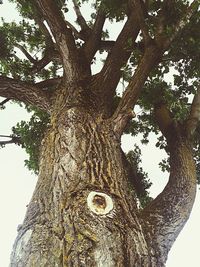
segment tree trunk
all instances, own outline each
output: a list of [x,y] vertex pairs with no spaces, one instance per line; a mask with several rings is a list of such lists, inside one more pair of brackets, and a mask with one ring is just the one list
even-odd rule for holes
[[54,109],[51,115],[51,123],[42,144],[40,163],[40,171],[37,185],[30,203],[22,226],[20,227],[11,258],[11,267],[44,267],[83,266],[114,267],[118,266],[145,267],[162,267],[166,259],[160,251],[161,247],[152,239],[153,234],[144,227],[144,222],[140,216],[134,191],[129,183],[121,152],[120,141],[113,131],[114,127],[110,119],[103,119],[103,114],[95,107],[102,106],[91,104],[93,102],[81,87],[77,90],[72,85],[68,90],[62,88],[58,91],[54,103]]

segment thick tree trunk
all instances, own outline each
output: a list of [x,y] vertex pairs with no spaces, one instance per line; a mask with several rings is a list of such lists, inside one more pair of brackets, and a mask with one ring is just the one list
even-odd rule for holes
[[[163,247],[159,246],[157,237],[153,240],[152,227],[148,228],[145,224],[146,216],[140,215],[133,189],[129,183],[126,171],[123,165],[123,158],[121,152],[120,141],[113,131],[114,127],[110,119],[103,119],[102,113],[97,110],[91,103],[81,86],[77,91],[71,86],[68,90],[60,88],[57,93],[54,104],[54,109],[51,115],[51,124],[42,145],[39,179],[31,201],[29,205],[23,225],[20,227],[11,258],[11,267],[54,267],[73,266],[126,267],[130,266],[139,267],[163,267],[169,247],[163,252]],[[155,214],[155,218],[160,218],[160,214]],[[172,227],[168,223],[168,230]]]
[[24,222],[19,231],[12,255],[11,266],[86,266],[156,266],[156,264],[150,264],[151,260],[137,215],[137,208],[133,193],[127,180],[126,173],[123,167],[120,142],[113,133],[109,120],[105,121],[100,115],[89,107],[80,106],[74,107],[68,107],[63,93],[57,96],[54,106],[60,108],[53,111],[51,125],[42,146],[39,179],[25,218]]

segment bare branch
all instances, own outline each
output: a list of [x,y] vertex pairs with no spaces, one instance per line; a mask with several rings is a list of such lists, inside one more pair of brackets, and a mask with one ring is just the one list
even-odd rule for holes
[[20,137],[14,136],[10,135],[12,136],[3,135],[0,135],[0,139],[1,138],[11,139],[9,140],[0,141],[0,146],[4,146],[8,144],[19,144],[17,145],[21,144],[21,140]]
[[31,74],[33,74],[39,72],[41,70],[47,65],[54,60],[59,61],[60,61],[61,64],[60,54],[59,56],[58,50],[57,52],[54,48],[55,47],[46,47],[44,54],[44,55],[40,60],[36,61],[34,65],[31,68]]
[[60,60],[60,56],[58,52],[55,49],[53,45],[54,44],[50,44],[52,43],[48,44],[45,50],[44,55],[40,60],[37,60],[33,58],[23,46],[19,44],[15,44],[15,47],[19,48],[31,63],[33,63],[33,65],[30,70],[32,75],[33,74],[38,72],[41,70],[53,60],[56,59],[56,60]]
[[77,21],[81,28],[81,30],[85,31],[86,32],[90,32],[91,30],[89,26],[87,24],[85,19],[82,14],[80,10],[79,5],[77,1],[78,0],[73,0],[74,8],[77,18]]
[[200,88],[198,88],[197,92],[194,97],[193,100],[191,107],[190,114],[187,121],[187,132],[189,136],[192,136],[195,131],[200,120]]
[[108,56],[104,65],[100,73],[96,78],[99,85],[101,85],[102,94],[103,94],[105,98],[109,99],[109,97],[114,95],[116,87],[118,83],[121,76],[121,69],[127,61],[130,56],[133,49],[134,44],[139,32],[139,27],[137,19],[135,13],[132,13],[126,22],[115,43],[111,51]]
[[16,47],[19,49],[20,49],[20,50],[26,57],[31,63],[35,64],[37,61],[38,60],[35,60],[25,48],[21,45],[16,43],[15,46]]
[[[53,43],[52,37],[44,22],[44,16],[42,16],[42,14],[40,10],[37,10],[37,12],[34,12],[33,16],[36,23],[39,27],[39,28],[44,35],[45,37],[45,42],[46,46],[43,58],[39,60],[35,60],[22,46],[17,44],[17,46],[25,55],[30,61],[33,65],[31,69],[31,73],[33,74],[41,70],[42,69],[49,63],[53,60],[55,56],[58,58],[60,57],[59,53],[56,51],[54,41]],[[33,5],[35,6],[35,4],[33,0],[31,0]],[[23,0],[22,3],[20,4],[23,4]],[[21,0],[18,1],[21,2]]]
[[89,38],[86,42],[84,46],[84,50],[86,57],[86,58],[90,63],[93,58],[98,49],[99,49],[101,40],[102,32],[106,17],[105,14],[100,5],[97,15],[96,20],[93,27]]
[[138,24],[139,23],[146,46],[148,46],[148,45],[152,40],[151,36],[150,36],[148,27],[145,21],[144,12],[141,5],[141,1],[139,0],[133,0],[131,1],[132,3],[134,9],[135,7],[138,20]]
[[65,72],[65,74],[67,73],[69,81],[75,77],[80,77],[80,74],[78,70],[80,69],[78,61],[79,57],[78,58],[77,50],[74,39],[72,34],[71,29],[67,28],[66,23],[66,22],[61,11],[58,7],[55,1],[51,0],[36,0],[35,2],[38,6],[40,10],[43,14],[50,28],[55,39],[60,52]]
[[34,14],[35,15],[34,18],[35,21],[38,25],[40,29],[44,35],[45,36],[45,40],[46,44],[51,45],[52,45],[53,47],[54,43],[52,39],[52,37],[44,22],[44,18],[43,17],[39,17]]
[[4,104],[5,104],[11,100],[10,98],[8,98],[4,99],[1,103],[0,101],[0,108],[4,108]]
[[50,112],[51,108],[50,99],[48,92],[45,92],[39,89],[36,85],[30,84],[29,83],[14,79],[2,76],[0,76],[0,96],[15,100],[17,100],[25,103],[28,104],[36,106],[45,111]]
[[122,120],[129,120],[130,116],[127,115],[130,114],[130,110],[133,110],[134,106],[136,103],[146,80],[150,73],[160,60],[162,54],[161,53],[156,46],[151,46],[146,49],[144,55],[128,85],[116,110],[114,114],[113,115],[114,126],[115,132],[119,135],[121,135],[123,131],[122,125],[126,125],[127,121],[122,122],[118,123],[117,122]]

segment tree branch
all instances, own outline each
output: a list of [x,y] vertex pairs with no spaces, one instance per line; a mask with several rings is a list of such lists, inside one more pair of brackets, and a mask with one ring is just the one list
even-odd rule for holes
[[80,10],[79,5],[77,1],[78,0],[73,0],[74,8],[77,18],[77,21],[81,28],[81,30],[85,32],[86,33],[90,33],[91,29],[90,28],[87,24],[85,19],[82,14]]
[[0,146],[4,146],[8,144],[19,144],[17,145],[21,144],[21,140],[20,137],[14,136],[0,135],[0,138],[8,138],[11,140],[4,141],[0,141]]
[[74,34],[75,38],[76,38],[79,39],[77,38],[83,39],[80,33],[74,26],[74,24],[73,26],[70,22],[66,21],[66,25],[70,28],[71,28],[71,29]]
[[60,60],[60,56],[58,52],[55,49],[53,43],[49,43],[45,49],[44,56],[39,60],[34,59],[26,50],[23,46],[19,44],[15,44],[15,47],[19,48],[31,63],[33,63],[33,65],[30,70],[32,75],[33,74],[38,72],[41,70],[53,60],[55,59]]
[[197,92],[194,97],[193,100],[191,107],[190,114],[187,120],[186,125],[186,129],[188,136],[192,136],[194,133],[200,120],[200,88],[198,88]]
[[28,53],[24,47],[19,44],[16,44],[15,47],[19,48],[31,63],[33,63],[33,66],[31,68],[31,74],[37,73],[38,72],[42,69],[48,64],[57,56],[58,59],[59,57],[59,56],[57,52],[55,51],[54,47],[46,47],[44,54],[44,55],[41,60],[36,60]]
[[160,130],[165,137],[168,137],[169,132],[174,121],[173,120],[170,112],[165,103],[157,103],[154,107],[154,112],[155,118]]
[[5,104],[11,100],[10,98],[8,98],[4,99],[1,103],[0,101],[0,108],[4,108],[4,104]]
[[100,85],[99,91],[100,89],[104,98],[109,100],[115,93],[115,90],[121,76],[121,69],[130,57],[132,51],[132,47],[134,44],[139,32],[139,28],[137,19],[135,13],[132,13],[126,22],[115,43],[105,62],[104,66],[99,74],[96,78],[96,83]]
[[194,12],[198,8],[197,1],[193,1],[188,10],[186,14],[178,23],[175,27],[174,30],[175,33],[166,41],[159,43],[154,44],[152,41],[151,45],[146,48],[144,55],[130,82],[121,100],[113,117],[114,125],[115,130],[118,135],[121,135],[123,131],[122,126],[126,125],[126,120],[130,120],[130,111],[135,105],[146,79],[150,73],[153,68],[157,65],[161,58],[163,54],[169,46],[171,42],[175,37],[180,30],[184,27]]
[[[34,11],[32,14],[33,15],[33,19],[34,19],[36,23],[39,27],[41,31],[44,35],[48,44],[51,42],[53,43],[52,37],[49,31],[44,23],[44,17],[40,9],[39,10],[35,4],[35,0],[29,0],[30,3],[35,10]],[[18,0],[17,2],[21,4],[22,7],[24,4],[24,0]]]
[[[169,180],[162,193],[159,194],[140,214],[143,221],[145,234],[152,240],[155,242],[156,251],[159,255],[159,257],[165,257],[168,253],[178,235],[189,218],[195,198],[196,192],[196,170],[192,150],[190,143],[185,135],[185,131],[179,127],[172,128],[172,136],[169,147],[170,155],[170,173]],[[163,258],[163,262],[165,262],[167,258]]]
[[95,54],[99,48],[100,47],[102,32],[106,17],[105,14],[100,5],[97,15],[96,20],[92,29],[90,36],[86,42],[84,46],[84,51],[86,58],[88,62],[91,62]]
[[44,19],[43,17],[39,17],[35,15],[35,12],[34,15],[34,19],[37,24],[38,24],[39,28],[44,35],[45,36],[45,40],[46,44],[53,46],[54,44],[53,39],[52,41],[52,37],[49,31],[44,23]]
[[48,48],[47,46],[44,52],[44,55],[40,60],[36,61],[34,65],[31,68],[31,73],[33,74],[39,72],[41,70],[52,61],[54,60],[61,61],[60,56],[58,52],[59,51],[56,51],[54,47],[50,46]]
[[106,41],[108,40],[103,41],[105,40],[101,40],[100,43],[99,49],[102,50],[111,51],[115,44],[115,41],[110,40]]
[[25,48],[21,45],[16,43],[15,46],[16,47],[22,52],[31,63],[35,64],[35,63],[38,61],[34,59]]
[[142,34],[144,38],[145,45],[148,46],[149,44],[152,40],[151,36],[150,36],[148,27],[145,21],[144,12],[141,5],[141,1],[139,0],[131,0],[133,8],[137,9],[136,10],[137,18],[138,18],[138,22],[140,26],[140,28],[142,32]]
[[78,53],[73,36],[71,30],[72,29],[67,28],[65,20],[64,20],[62,12],[59,9],[55,1],[51,0],[36,0],[35,2],[44,16],[56,41],[56,43],[59,49],[63,64],[64,70],[67,75],[68,79],[71,80],[75,78],[80,78],[80,71],[79,73],[80,66],[80,62],[78,62],[79,56],[78,58]]
[[149,46],[145,51],[144,55],[128,85],[112,118],[114,123],[114,129],[117,135],[119,135],[119,136],[123,133],[124,127],[130,118],[130,111],[133,110],[134,106],[136,103],[146,80],[150,73],[156,65],[157,65],[161,58],[162,54],[158,49],[156,46]]
[[54,78],[42,81],[35,84],[38,88],[45,89],[53,87],[57,87],[62,81],[63,78],[59,78],[61,77],[57,78]]
[[50,97],[48,93],[41,90],[35,85],[29,84],[29,83],[14,79],[2,76],[0,76],[0,96],[19,101],[24,102],[24,103],[36,106],[39,108],[48,112],[51,110]]
[[[196,193],[196,171],[192,148],[189,138],[185,131],[185,126],[175,121],[172,117],[165,103],[159,103],[155,105],[155,118],[161,131],[166,138],[167,142],[167,148],[170,155],[170,174],[168,183],[162,192],[140,213],[143,220],[145,234],[149,236],[154,240],[157,247],[157,252],[161,257],[167,255],[176,238],[188,219],[193,205]],[[163,258],[163,262],[165,262],[166,258]]]

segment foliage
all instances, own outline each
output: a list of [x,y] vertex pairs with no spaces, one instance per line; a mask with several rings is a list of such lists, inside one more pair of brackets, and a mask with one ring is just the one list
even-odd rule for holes
[[34,112],[29,122],[23,121],[19,122],[12,130],[13,130],[13,135],[16,137],[20,138],[22,148],[24,148],[29,156],[29,160],[25,160],[25,166],[27,166],[29,170],[31,170],[37,174],[39,169],[39,162],[40,152],[39,147],[41,146],[41,142],[43,138],[49,122],[49,115],[44,112],[38,110],[34,108],[28,108],[29,111],[33,111]]
[[[149,189],[152,184],[148,178],[148,177],[147,173],[143,171],[142,167],[140,166],[142,162],[141,155],[141,149],[136,145],[135,144],[134,150],[130,150],[126,155],[127,159],[130,164],[131,171],[130,172],[129,178],[130,182],[134,184],[137,196],[140,202],[141,209],[142,208],[144,208],[152,199],[149,195],[148,189]],[[134,183],[133,181],[134,179]]]

